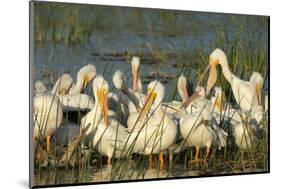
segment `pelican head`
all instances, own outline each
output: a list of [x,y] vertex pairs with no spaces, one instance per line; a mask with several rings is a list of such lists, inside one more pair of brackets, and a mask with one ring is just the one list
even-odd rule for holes
[[178,79],[177,88],[178,86],[178,91],[182,99],[182,101],[183,101],[187,100],[189,96],[188,93],[186,86],[186,77],[183,75],[181,75]]
[[73,80],[70,74],[66,73],[65,73],[61,75],[57,80],[51,92],[52,94],[63,95],[68,94],[69,90],[71,87],[73,83]]
[[54,93],[61,95],[63,95],[67,94],[73,83],[73,80],[70,74],[66,73],[65,73],[58,79],[57,83],[58,81],[58,83],[59,88],[54,90],[58,90]]
[[261,105],[261,91],[263,86],[264,80],[261,74],[257,72],[253,72],[252,76],[251,74],[250,82],[253,86],[255,89],[255,93],[257,97],[258,101],[258,104]]
[[141,82],[139,80],[139,72],[140,58],[135,56],[132,58],[131,65],[132,69],[133,81],[133,90],[135,91],[142,90]]
[[38,80],[35,82],[35,93],[38,93],[36,94],[40,93],[44,93],[48,90],[47,89],[43,83],[42,81]]
[[113,83],[115,87],[119,90],[121,90],[125,88],[126,87],[125,78],[124,74],[119,70],[116,70],[113,76]]
[[151,109],[152,105],[157,108],[161,103],[164,97],[164,95],[165,87],[158,81],[156,80],[149,83],[147,90],[147,94],[145,103],[143,108],[141,112],[141,118],[146,115],[149,111]]
[[221,49],[217,48],[210,54],[209,60],[209,64],[202,75],[198,83],[199,84],[202,80],[205,75],[208,71],[210,68],[210,72],[207,85],[206,94],[207,95],[208,95],[210,91],[215,84],[217,79],[217,72],[216,67],[218,64],[223,65],[227,64],[227,58],[225,54]]
[[93,91],[95,96],[95,100],[99,101],[98,102],[98,105],[101,109],[102,113],[103,113],[104,123],[107,128],[108,124],[108,102],[107,98],[108,94],[109,86],[107,82],[103,77],[104,76],[98,75],[93,81]]
[[82,81],[82,89],[84,90],[93,79],[96,75],[96,69],[94,65],[89,64],[85,66],[80,69],[77,74],[77,80]]
[[225,54],[221,49],[217,48],[211,54],[209,58],[209,62],[210,72],[207,85],[206,93],[207,95],[215,84],[217,79],[217,73],[216,66],[219,64],[225,64],[227,59],[227,58]]

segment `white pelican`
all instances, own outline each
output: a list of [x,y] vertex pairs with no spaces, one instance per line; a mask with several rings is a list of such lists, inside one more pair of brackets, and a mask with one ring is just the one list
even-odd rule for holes
[[90,126],[86,133],[86,137],[85,139],[86,145],[91,146],[97,150],[100,154],[108,157],[108,164],[111,164],[112,157],[120,157],[123,151],[119,151],[117,147],[122,143],[126,141],[128,136],[128,132],[127,132],[125,127],[121,125],[118,121],[109,116],[108,103],[107,104],[108,92],[109,86],[102,76],[97,75],[93,82],[93,92],[96,99],[94,109],[84,116],[81,121],[81,128],[86,127],[90,122]]
[[94,78],[96,74],[96,69],[94,65],[88,64],[80,69],[77,74],[77,79],[76,84],[73,84],[71,88],[69,90],[69,94],[80,94],[88,85],[90,81]]
[[[235,99],[240,108],[245,111],[250,111],[252,107],[252,106],[260,104],[259,100],[260,102],[259,96],[261,92],[261,87],[262,87],[260,82],[257,82],[255,87],[254,88],[251,82],[252,81],[245,81],[240,79],[232,73],[231,72],[229,68],[227,58],[224,52],[220,49],[215,49],[211,54],[209,60],[209,64],[205,71],[204,70],[203,76],[205,75],[209,68],[210,68],[210,73],[207,85],[207,89],[206,93],[207,95],[215,83],[217,78],[217,74],[216,67],[218,64],[221,66],[222,70],[224,76],[231,86]],[[255,75],[260,74],[256,72],[251,76]]]
[[[251,111],[248,112],[242,111],[238,109],[233,109],[230,104],[225,104],[225,96],[221,88],[219,87],[215,87],[215,96],[213,96],[211,100],[214,105],[214,112],[221,115],[221,116],[216,117],[219,118],[224,117],[224,118],[228,117],[232,123],[233,120],[237,122],[242,122],[242,116],[246,116],[250,119],[255,120],[256,121],[256,125],[259,125],[259,127],[264,126],[264,124],[260,124],[264,118],[265,118],[266,114],[263,110],[263,109],[262,105],[253,105]],[[264,81],[259,79],[261,78],[259,74],[253,73],[253,74],[250,80],[253,84],[253,86],[259,85],[261,84],[261,86],[263,82]],[[257,77],[257,79],[254,78]],[[257,95],[259,95],[258,92]],[[259,83],[260,83],[260,84],[256,84]]]
[[[253,142],[259,130],[263,124],[260,124],[263,119],[265,115],[263,111],[263,107],[261,105],[257,105],[253,106],[250,112],[248,112],[242,111],[238,109],[234,109],[229,106],[224,104],[224,95],[222,89],[219,87],[215,87],[215,95],[216,96],[212,97],[212,101],[215,106],[214,107],[214,111],[215,113],[223,115],[224,119],[224,120],[221,120],[220,116],[218,116],[216,120],[219,121],[223,121],[226,119],[230,119],[230,125],[232,129],[232,133],[236,144],[242,152],[243,151],[252,148]],[[255,72],[249,81],[254,82]],[[260,78],[258,74],[256,76]]]
[[50,139],[60,124],[61,124],[63,116],[63,108],[57,96],[53,95],[39,95],[34,97],[34,102],[33,106],[34,106],[33,114],[34,128],[34,138],[35,140],[39,138],[43,139],[46,138],[46,148],[49,153],[50,149]]
[[42,81],[38,80],[35,82],[35,90],[34,91],[35,95],[39,95],[47,92],[47,88],[45,86]]
[[144,106],[140,112],[131,114],[130,116],[138,115],[135,120],[135,124],[133,126],[128,125],[132,134],[129,140],[129,144],[133,144],[133,151],[136,153],[149,155],[154,154],[159,154],[160,158],[160,168],[162,168],[164,164],[163,153],[165,151],[175,142],[177,135],[177,127],[175,123],[169,115],[162,110],[161,105],[164,95],[165,87],[158,81],[153,81],[148,85],[146,101]]
[[235,142],[235,143],[242,153],[242,158],[243,156],[243,152],[248,150],[252,149],[255,140],[259,131],[259,126],[258,128],[257,124],[253,123],[249,120],[243,115],[241,119],[241,121],[236,121],[238,122],[232,121],[231,124],[232,132]]
[[179,143],[183,140],[181,139],[183,139],[180,132],[180,127],[179,122],[182,115],[183,114],[181,109],[183,104],[189,97],[186,85],[186,78],[184,75],[180,75],[180,76],[178,79],[177,86],[178,92],[181,98],[181,101],[179,101],[173,100],[172,102],[164,103],[162,105],[162,109],[170,115],[175,122],[176,123],[178,132],[177,135],[175,143],[168,149],[169,154],[169,158],[170,164],[173,160],[173,155],[180,152],[182,149],[183,151],[183,145]]
[[180,130],[185,142],[185,145],[192,147],[195,147],[196,149],[195,159],[190,161],[191,163],[200,161],[198,157],[199,157],[199,148],[206,147],[206,158],[207,160],[209,154],[211,145],[214,143],[220,147],[221,147],[225,146],[226,142],[227,133],[224,132],[217,124],[216,120],[213,118],[212,113],[212,105],[211,107],[208,103],[202,108],[200,113],[189,113],[184,116],[183,117],[180,124]]
[[62,95],[68,94],[68,92],[73,83],[73,80],[70,74],[64,73],[66,74],[64,74],[58,78],[51,92],[51,94]]

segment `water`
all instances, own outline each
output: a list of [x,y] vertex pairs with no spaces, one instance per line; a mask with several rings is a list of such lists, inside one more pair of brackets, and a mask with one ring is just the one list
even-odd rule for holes
[[112,165],[91,166],[85,171],[81,173],[78,168],[74,169],[70,168],[66,171],[65,169],[59,169],[55,171],[49,171],[41,170],[40,175],[37,169],[35,172],[34,182],[38,185],[62,184],[69,183],[67,184],[84,183],[89,183],[93,182],[97,183],[101,182],[138,180],[149,179],[154,179],[161,178],[159,179],[172,178],[182,178],[199,176],[216,175],[234,174],[245,173],[254,173],[263,172],[266,170],[255,168],[244,170],[234,170],[230,167],[216,168],[208,168],[201,165],[187,165],[187,166],[182,163],[174,165],[174,171],[170,171],[167,167],[163,170],[159,170],[158,168],[149,168],[144,165],[138,169],[133,169],[129,167],[135,167],[134,162],[127,162],[129,165],[124,174],[118,174],[113,176],[112,173],[113,168]]
[[[94,8],[97,12],[94,16],[94,22],[88,42],[68,45],[61,43],[55,44],[49,41],[41,44],[36,43],[35,54],[35,80],[42,80],[50,89],[58,76],[65,72],[71,73],[72,77],[76,78],[77,71],[84,65],[90,63],[95,65],[99,74],[103,74],[105,78],[110,84],[112,91],[112,75],[118,68],[125,74],[128,84],[132,84],[131,72],[131,68],[129,63],[130,59],[125,61],[119,57],[109,56],[103,56],[108,53],[112,54],[117,53],[132,52],[136,54],[141,54],[150,55],[151,51],[156,52],[163,51],[167,53],[176,51],[179,55],[185,54],[189,52],[197,57],[201,57],[197,54],[199,48],[209,52],[213,49],[214,45],[222,31],[227,34],[230,43],[239,31],[241,38],[249,40],[250,35],[253,42],[258,41],[264,44],[264,48],[268,51],[267,46],[268,38],[266,18],[262,17],[231,15],[198,13],[186,12],[176,12],[172,14],[168,11],[158,11],[147,9],[127,9],[107,7]],[[65,171],[65,169],[49,172],[41,170],[40,174],[36,168],[35,174],[35,181],[37,185],[46,184],[55,184],[110,181],[112,166],[103,165],[100,167],[94,166],[89,168],[89,172],[82,175],[76,170]],[[230,169],[219,170],[215,169],[186,169],[182,162],[176,164],[172,173],[168,175],[168,169],[161,171],[157,169],[147,169],[143,175],[138,173],[142,172],[143,168],[139,169],[132,175],[125,175],[122,179],[126,180],[131,179],[158,178],[189,176],[196,176],[210,174],[218,174],[231,173],[234,171]],[[156,64],[141,64],[140,71],[140,76],[144,83],[144,89],[146,89],[147,82],[151,80],[147,78],[158,66],[161,71],[168,74],[172,74],[175,78],[170,80],[162,80],[166,88],[166,100],[169,100],[176,85],[176,78],[179,68],[175,67],[176,60],[172,57],[167,57]],[[194,59],[194,57],[187,57],[185,61],[203,64],[203,60]],[[92,15],[92,11],[89,7],[83,10],[83,15]],[[190,69],[191,73],[191,81],[195,80],[196,72]],[[54,8],[53,18],[59,18]],[[38,15],[43,14],[43,18],[48,16],[43,13],[38,13]],[[256,170],[250,169],[251,173]],[[133,170],[128,169],[128,173]]]
[[[230,15],[184,12],[156,11],[148,9],[128,9],[108,7],[98,7],[93,10],[97,12],[92,19],[86,20],[91,22],[93,20],[97,22],[92,29],[91,35],[88,42],[77,45],[54,44],[49,42],[35,46],[35,79],[43,79],[42,69],[47,67],[53,77],[47,77],[46,81],[51,78],[52,84],[62,72],[70,72],[75,79],[78,70],[84,65],[88,63],[92,63],[97,67],[98,73],[103,74],[107,81],[111,82],[114,71],[118,69],[124,72],[129,84],[131,84],[131,69],[128,61],[120,60],[120,58],[94,56],[95,54],[100,55],[108,53],[122,53],[127,52],[151,54],[150,46],[154,52],[163,51],[167,53],[174,52],[174,48],[180,55],[190,51],[198,57],[198,49],[202,49],[209,53],[212,49],[221,32],[227,33],[230,43],[239,31],[241,38],[247,39],[252,38],[253,44],[257,41],[261,41],[266,49],[268,37],[267,28],[267,21],[265,17]],[[178,61],[171,57],[167,57],[155,65],[141,64],[140,71],[140,75],[143,81],[148,82],[147,76],[159,66],[161,71],[165,73],[171,74],[176,78],[178,69],[173,66]],[[173,91],[174,81],[165,81],[165,85],[169,91]],[[83,15],[92,15],[92,9],[86,7],[83,11]],[[192,57],[185,59],[185,63],[192,63],[197,60]],[[192,70],[190,81],[195,77],[196,73]],[[53,17],[57,18],[55,8],[53,11]],[[96,18],[102,18],[102,20],[96,20]],[[199,63],[203,64],[202,58]],[[48,17],[44,14],[43,18]],[[115,19],[112,19],[113,15]]]

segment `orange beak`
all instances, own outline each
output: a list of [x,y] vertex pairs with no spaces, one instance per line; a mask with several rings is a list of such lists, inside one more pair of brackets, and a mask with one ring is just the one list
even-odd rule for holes
[[182,85],[180,86],[182,87],[180,87],[184,94],[184,97],[186,101],[189,97],[189,96],[186,86]]
[[135,67],[134,65],[133,72],[133,90],[136,91],[138,90],[138,84],[139,72],[138,67]]
[[218,61],[214,61],[214,63],[211,59],[209,64],[210,66],[210,72],[207,84],[206,93],[206,97],[210,91],[215,84],[217,79],[217,73],[216,66],[218,63]]
[[140,118],[142,119],[149,111],[151,107],[154,102],[157,95],[158,94],[150,90],[149,89],[147,94],[145,103],[142,109],[141,110]]
[[98,99],[102,110],[104,121],[105,126],[107,127],[108,125],[108,103],[107,92],[105,90],[101,90],[99,91],[98,92]]
[[216,103],[215,104],[219,111],[219,112],[223,112],[224,110],[223,104],[222,101],[222,97],[220,96],[216,99]]
[[256,93],[259,106],[260,104],[261,106],[262,101],[261,103],[261,93],[262,87],[260,83],[257,83],[256,86]]
[[204,77],[207,73],[210,68],[210,64],[209,64],[204,71],[203,74],[202,73],[197,83],[197,86],[199,86],[202,81],[203,81]]

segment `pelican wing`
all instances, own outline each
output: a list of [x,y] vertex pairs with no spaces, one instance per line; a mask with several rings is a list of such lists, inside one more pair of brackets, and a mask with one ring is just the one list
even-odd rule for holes
[[64,110],[73,111],[85,110],[87,109],[91,110],[94,108],[94,104],[93,99],[89,96],[85,94],[73,94],[69,95],[60,95],[59,97],[60,101],[63,105],[64,106]]
[[106,136],[107,142],[108,142],[110,146],[114,147],[117,149],[124,149],[124,147],[128,138],[128,133],[126,128],[117,121],[113,119],[112,119],[108,128],[104,128],[106,129]]
[[220,128],[218,124],[217,124],[215,119],[213,119],[212,124],[206,124],[204,125],[210,126],[210,127],[213,131],[217,139],[217,140],[219,147],[223,147],[226,146],[226,142],[228,135],[221,127]]
[[257,104],[257,99],[253,98],[255,97],[255,91],[249,82],[241,80],[238,78],[236,78],[233,82],[232,86],[232,90],[236,101],[237,103],[243,111],[244,110],[249,111],[253,105]]

